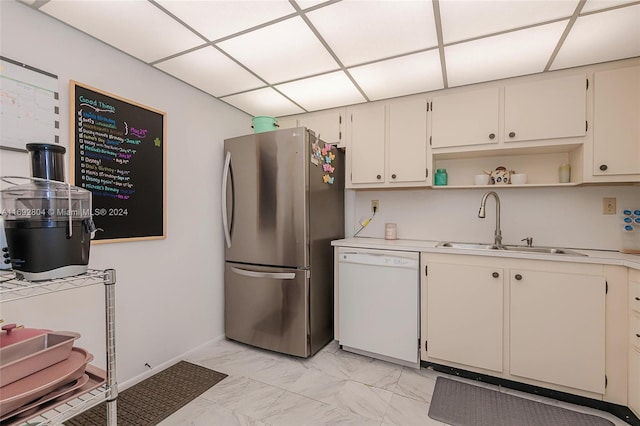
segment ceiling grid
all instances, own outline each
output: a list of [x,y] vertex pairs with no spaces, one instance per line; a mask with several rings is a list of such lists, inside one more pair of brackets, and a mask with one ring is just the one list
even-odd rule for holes
[[[470,84],[640,56],[640,1],[620,0],[222,0],[179,1],[174,0],[15,0],[63,22],[192,86],[251,115],[282,116],[402,96]],[[142,28],[136,23],[142,20],[148,23]]]

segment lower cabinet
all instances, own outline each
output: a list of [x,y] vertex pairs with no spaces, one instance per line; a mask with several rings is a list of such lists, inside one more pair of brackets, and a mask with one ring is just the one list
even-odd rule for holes
[[430,357],[495,371],[503,371],[503,290],[504,274],[502,269],[497,267],[466,265],[433,262],[427,265],[428,284],[427,289],[427,349]]
[[423,253],[422,262],[426,266],[423,277],[422,326],[422,337],[425,341],[422,354],[424,360],[541,386],[549,383],[551,388],[601,395],[605,394],[605,325],[606,281],[602,265],[474,256]]
[[515,268],[510,270],[510,374],[603,394],[605,385],[605,278],[601,276],[550,272]]
[[635,414],[640,417],[640,271],[636,270],[630,270],[629,283],[629,342],[628,399],[628,405]]

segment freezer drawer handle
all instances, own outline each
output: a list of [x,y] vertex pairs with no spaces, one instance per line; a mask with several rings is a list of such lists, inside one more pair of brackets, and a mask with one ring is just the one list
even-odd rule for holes
[[231,153],[227,152],[223,169],[222,192],[222,200],[221,204],[222,208],[222,216],[225,239],[227,248],[231,248],[231,240],[230,229],[227,215],[226,192],[229,174],[231,157]]
[[240,275],[255,278],[266,278],[286,280],[291,280],[295,279],[295,273],[291,272],[292,273],[277,273],[261,272],[251,271],[234,267],[231,267],[232,271]]

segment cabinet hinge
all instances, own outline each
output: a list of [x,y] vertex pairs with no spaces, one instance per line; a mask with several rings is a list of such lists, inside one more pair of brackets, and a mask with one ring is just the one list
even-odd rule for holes
[[588,130],[588,121],[585,121],[585,132],[589,131]]

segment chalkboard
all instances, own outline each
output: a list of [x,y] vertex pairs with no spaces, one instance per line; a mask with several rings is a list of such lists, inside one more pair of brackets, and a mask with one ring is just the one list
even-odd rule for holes
[[79,83],[71,80],[70,85],[71,121],[70,182],[92,192],[92,207],[93,219],[98,230],[93,241],[100,242],[115,242],[136,240],[161,239],[166,237],[166,162],[165,113]]

